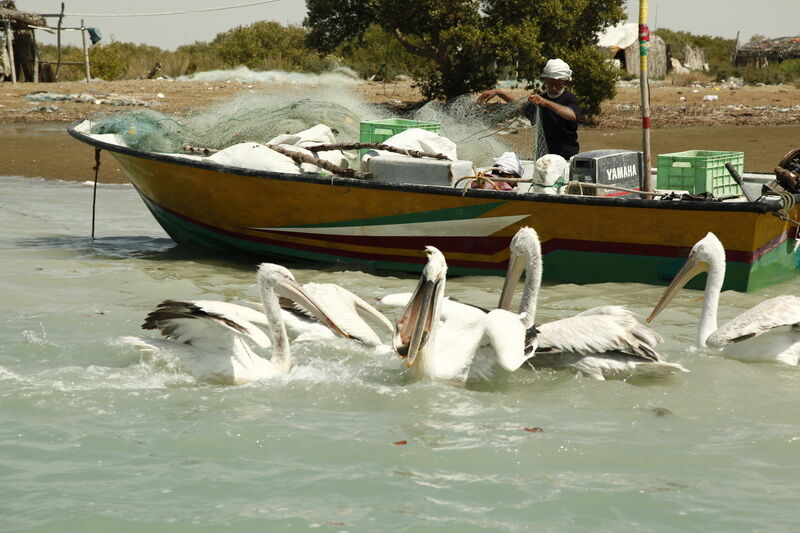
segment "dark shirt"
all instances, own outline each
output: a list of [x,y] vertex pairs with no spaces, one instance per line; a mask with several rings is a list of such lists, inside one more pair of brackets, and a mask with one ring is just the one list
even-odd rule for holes
[[[573,93],[565,89],[562,94],[555,98],[548,96],[546,92],[542,93],[541,97],[572,109],[575,113],[577,121],[570,121],[561,117],[553,111],[545,107],[541,107],[542,126],[549,153],[559,155],[568,160],[580,151],[577,132],[578,125],[582,117],[579,110],[577,98]],[[536,105],[526,101],[522,110],[523,115],[535,125],[536,117]]]

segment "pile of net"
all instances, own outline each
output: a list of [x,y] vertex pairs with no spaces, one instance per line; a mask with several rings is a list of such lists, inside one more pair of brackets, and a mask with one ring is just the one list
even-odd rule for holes
[[[128,147],[148,152],[180,153],[188,146],[202,149],[221,150],[242,143],[266,143],[277,136],[297,133],[323,123],[331,129],[337,143],[359,143],[361,122],[396,117],[397,113],[385,107],[367,103],[344,88],[312,91],[306,90],[300,98],[294,93],[284,95],[249,93],[217,106],[193,111],[182,117],[169,116],[150,109],[137,109],[109,115],[98,114],[92,117],[91,134],[117,134]],[[503,152],[514,151],[523,159],[533,159],[545,149],[541,130],[520,115],[520,102],[492,106],[476,105],[474,97],[467,95],[446,103],[430,102],[405,117],[413,119],[440,122],[441,134],[457,144],[459,159],[473,161],[476,166],[489,165],[493,157]]]
[[384,117],[378,108],[357,102],[340,94],[326,97],[322,94],[300,99],[270,95],[249,94],[215,107],[193,111],[184,117],[171,117],[150,109],[131,110],[111,115],[99,115],[92,117],[92,134],[118,134],[128,147],[148,152],[179,153],[185,145],[218,150],[237,144],[247,142],[265,143],[276,136],[296,133],[321,123],[329,126],[335,132],[338,142],[358,142],[360,121]]

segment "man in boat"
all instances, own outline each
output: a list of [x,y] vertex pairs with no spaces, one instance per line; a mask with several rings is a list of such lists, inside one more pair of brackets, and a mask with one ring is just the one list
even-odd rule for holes
[[[473,188],[508,191],[512,190],[516,185],[516,180],[522,178],[524,171],[522,163],[515,152],[506,152],[497,158],[493,158],[493,164],[484,174],[485,180],[476,180],[471,182],[470,186]],[[513,178],[511,182],[503,180]]]
[[[541,123],[549,153],[559,155],[568,160],[580,151],[577,131],[581,116],[576,95],[567,89],[572,77],[572,72],[568,64],[560,59],[549,59],[541,74],[545,84],[545,92],[531,94],[521,108],[521,113],[535,125],[537,108],[541,113]],[[515,99],[507,92],[499,88],[495,88],[483,92],[478,98],[478,103],[485,103],[496,96],[507,102],[511,102]]]

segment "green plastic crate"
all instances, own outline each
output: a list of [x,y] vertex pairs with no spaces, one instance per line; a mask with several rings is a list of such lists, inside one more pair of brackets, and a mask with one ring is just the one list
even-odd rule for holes
[[[438,133],[441,131],[441,124],[437,122],[427,121],[421,121],[397,118],[370,121],[362,121],[360,124],[360,133],[359,142],[366,143],[379,143],[401,132],[411,128],[418,128]],[[368,150],[362,149],[361,156]]]
[[657,158],[657,189],[686,190],[693,194],[709,192],[717,197],[729,195],[741,194],[741,190],[726,168],[725,163],[731,163],[740,175],[743,171],[744,152],[735,152],[695,150],[666,154],[659,154]]

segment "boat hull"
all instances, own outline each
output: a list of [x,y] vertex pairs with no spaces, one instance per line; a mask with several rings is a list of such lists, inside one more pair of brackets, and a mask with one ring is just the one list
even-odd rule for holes
[[[287,259],[346,264],[372,270],[419,272],[425,264],[424,245],[434,245],[445,254],[452,275],[501,275],[505,273],[510,239],[522,225],[535,227],[542,241],[545,277],[554,281],[580,283],[615,282],[668,283],[679,269],[693,244],[711,230],[720,238],[727,251],[726,289],[748,291],[795,277],[798,265],[794,247],[795,227],[761,203],[659,202],[630,199],[522,194],[477,190],[460,191],[445,187],[391,184],[339,178],[323,178],[252,171],[139,151],[99,142],[70,128],[70,133],[77,139],[111,151],[157,221],[177,243],[199,245],[213,250],[246,252],[265,259]],[[797,208],[789,215],[797,220]]]

